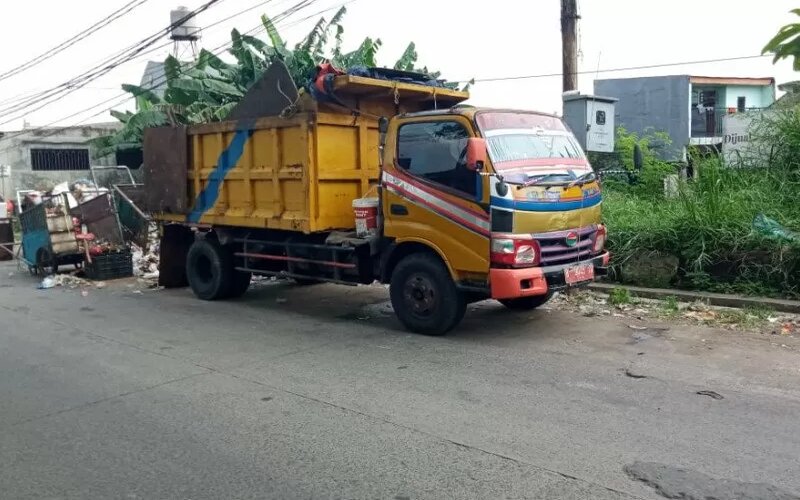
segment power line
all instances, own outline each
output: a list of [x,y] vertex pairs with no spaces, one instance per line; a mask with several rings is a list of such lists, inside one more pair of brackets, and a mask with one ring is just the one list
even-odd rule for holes
[[[209,0],[206,4],[190,12],[182,18],[171,24],[166,28],[157,32],[114,55],[107,58],[102,62],[89,70],[61,84],[33,96],[22,102],[0,110],[4,114],[15,113],[38,104],[39,106],[30,112],[40,109],[61,99],[73,91],[106,74],[121,65],[133,59],[159,39],[167,35],[173,27],[177,26],[206,10],[211,6],[222,0]],[[1,125],[22,117],[17,116],[0,123]]]
[[[67,88],[63,88],[66,84],[62,84],[54,88],[30,93],[23,93],[6,100],[0,103],[0,114],[15,113],[33,105],[41,104],[42,99],[50,99],[60,94],[65,94]],[[274,0],[261,0],[255,4],[217,21],[203,28],[206,31],[224,22],[269,3]],[[156,52],[170,45],[172,41],[141,52],[125,61],[128,62]],[[319,14],[344,6],[357,0],[350,0],[340,5],[328,8],[288,25],[293,26]],[[136,47],[140,42],[129,47],[106,59],[86,72],[99,68],[103,64],[119,56]],[[280,21],[280,16],[295,13],[288,11],[292,9],[300,10],[309,5],[302,1],[290,9],[276,16],[274,23]],[[265,30],[262,24],[244,33],[252,36]],[[4,124],[22,118],[22,116],[18,116],[0,124]],[[60,98],[48,101],[45,105],[61,100]],[[72,87],[72,91],[79,90],[82,86]],[[75,77],[67,84],[80,78]],[[26,112],[26,114],[36,111],[32,110]],[[40,109],[45,106],[41,105],[36,110]],[[103,75],[97,75],[94,79]]]
[[[42,126],[24,130],[5,136],[4,139],[11,139],[31,132],[42,131],[55,124],[60,122],[77,116],[115,100],[121,97],[125,97],[122,100],[91,115],[86,117],[77,123],[77,125],[113,109],[131,100],[133,97],[123,93],[94,105],[51,122]],[[280,22],[286,19],[295,13],[315,3],[318,0],[302,0],[285,11],[277,15],[272,19],[274,24],[278,27]],[[212,50],[211,52],[217,55],[221,54],[232,42],[228,41]],[[149,87],[142,87],[146,90],[155,90],[168,80],[165,75],[159,82],[155,82]],[[253,35],[266,29],[262,24],[245,32],[244,34]],[[334,6],[320,12],[321,13],[338,8],[345,4]],[[45,137],[57,133],[58,130],[55,130],[43,135]],[[11,150],[12,146],[0,151],[2,153]],[[344,3],[350,3],[356,0],[350,0]]]
[[[44,92],[33,96],[22,102],[3,109],[0,113],[6,115],[23,111],[27,114],[41,109],[63,98],[67,95],[106,74],[121,65],[133,59],[146,49],[154,44],[161,38],[169,34],[171,29],[178,26],[222,0],[209,0],[209,1],[180,19],[161,30],[133,45],[133,49],[126,52],[121,56],[113,56],[105,60],[106,65],[102,63],[87,72]],[[2,125],[19,119],[24,115],[17,115],[0,123]],[[32,106],[38,106],[31,110],[27,110]]]
[[150,0],[134,0],[129,2],[119,9],[55,47],[52,48],[40,54],[32,59],[1,74],[0,75],[0,81],[7,79],[38,65],[51,58],[75,44],[93,34],[129,12]]
[[[724,62],[754,59],[773,56],[768,53],[767,55],[757,55],[723,58],[700,60],[658,64],[635,66],[607,69],[603,69],[580,71],[574,74],[589,74],[630,71],[668,67]],[[564,73],[550,73],[544,74],[498,77],[493,77],[478,79],[453,81],[456,83],[466,83],[474,81],[476,83],[519,80],[554,77],[561,77]]]

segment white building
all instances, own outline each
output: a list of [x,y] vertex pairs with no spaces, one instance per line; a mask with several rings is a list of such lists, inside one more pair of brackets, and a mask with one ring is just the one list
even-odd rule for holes
[[89,166],[106,166],[117,165],[117,159],[113,156],[95,159],[89,140],[110,134],[119,129],[121,124],[116,122],[66,127],[48,128],[31,127],[18,131],[0,132],[0,171],[9,173],[8,177],[0,178],[0,193],[6,199],[13,198],[16,190],[27,189],[48,190],[58,183],[90,178]]

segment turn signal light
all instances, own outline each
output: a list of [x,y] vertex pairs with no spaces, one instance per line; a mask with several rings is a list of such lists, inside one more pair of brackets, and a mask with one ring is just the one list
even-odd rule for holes
[[539,262],[540,249],[538,243],[527,235],[524,237],[516,237],[509,235],[504,235],[501,237],[493,238],[491,244],[491,263],[500,264],[513,267],[531,267],[537,265]]
[[599,253],[603,251],[607,238],[607,232],[605,226],[600,225],[595,235],[593,246],[593,253]]

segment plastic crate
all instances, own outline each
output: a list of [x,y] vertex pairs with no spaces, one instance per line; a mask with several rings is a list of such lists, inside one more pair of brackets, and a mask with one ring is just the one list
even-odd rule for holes
[[85,263],[85,271],[86,277],[92,280],[109,280],[134,276],[133,275],[132,253],[127,249],[126,251],[114,252],[92,257],[92,263]]

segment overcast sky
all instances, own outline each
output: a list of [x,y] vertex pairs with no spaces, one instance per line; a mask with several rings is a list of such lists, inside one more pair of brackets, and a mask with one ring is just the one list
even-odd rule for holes
[[[755,77],[773,76],[780,83],[797,78],[786,60],[774,66],[769,58],[667,67],[606,73],[602,70],[650,65],[757,55],[782,24],[799,20],[788,11],[798,6],[796,0],[580,0],[580,70],[592,73],[579,76],[581,91],[590,93],[597,69],[601,78],[677,74]],[[496,0],[485,2],[458,0],[355,0],[347,4],[348,14],[344,21],[346,47],[354,47],[366,36],[380,37],[384,43],[378,63],[392,65],[410,40],[416,42],[421,63],[442,72],[445,78],[456,80],[551,74],[561,72],[559,0]],[[20,95],[51,88],[76,76],[110,55],[168,26],[170,10],[180,4],[195,9],[207,0],[149,0],[122,18],[34,68],[0,82],[0,110]],[[2,2],[0,17],[0,74],[52,48],[126,4],[128,0],[29,0],[22,2]],[[26,120],[30,126],[61,125],[112,120],[104,109],[121,100],[120,83],[139,83],[147,59],[163,60],[171,48],[164,48],[145,57],[133,60],[60,100],[0,126],[0,130],[19,129]],[[561,78],[560,76],[477,83],[472,90],[473,105],[513,107],[555,112],[560,110]],[[249,30],[258,26],[261,12],[275,17],[299,0],[223,0],[198,17],[198,25],[205,26],[260,3],[264,5],[205,31],[201,46],[213,50],[230,41],[230,29]],[[320,0],[278,25],[284,37],[293,43],[308,32],[318,17],[302,19],[329,8],[328,17],[345,0]],[[15,115],[0,116],[0,123],[12,119]],[[117,109],[133,108],[130,101]]]

